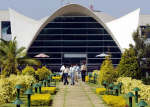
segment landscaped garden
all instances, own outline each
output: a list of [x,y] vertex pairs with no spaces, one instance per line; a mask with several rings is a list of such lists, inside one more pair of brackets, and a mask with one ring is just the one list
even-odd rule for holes
[[[133,38],[135,42],[135,45],[130,45],[130,48],[125,50],[122,55],[120,62],[115,68],[113,65],[111,59],[111,54],[105,57],[105,59],[102,64],[100,68],[100,70],[95,70],[91,73],[89,73],[86,77],[86,82],[91,86],[92,90],[94,90],[96,94],[100,96],[104,102],[110,106],[115,107],[141,107],[150,106],[150,79],[149,72],[150,74],[149,68],[150,50],[150,45],[145,43],[145,41],[147,38],[148,32],[150,32],[150,31],[149,27],[142,32],[144,32],[142,36],[143,37],[142,39],[140,34],[139,36],[139,31],[138,31],[133,34]],[[91,83],[93,84],[95,85],[91,85]]]
[[[0,85],[0,106],[3,107],[12,107],[16,106],[19,107],[20,105],[24,107],[36,106],[37,107],[46,107],[51,106],[53,99],[55,95],[58,90],[57,85],[58,85],[61,78],[60,74],[56,74],[52,73],[50,69],[46,68],[46,66],[41,66],[40,62],[34,59],[27,57],[25,52],[25,48],[23,47],[17,49],[17,44],[15,39],[12,41],[7,41],[1,40],[0,44],[0,62],[1,66]],[[22,67],[21,69],[18,67]]]

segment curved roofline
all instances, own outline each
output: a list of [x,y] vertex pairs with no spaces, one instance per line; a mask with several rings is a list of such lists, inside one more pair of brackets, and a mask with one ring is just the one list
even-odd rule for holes
[[33,42],[37,37],[38,35],[41,31],[47,24],[58,16],[60,16],[66,14],[72,13],[76,12],[74,13],[79,13],[87,15],[94,18],[95,20],[101,24],[110,35],[116,43],[119,48],[121,51],[122,52],[123,52],[122,48],[121,48],[119,43],[111,31],[106,25],[94,12],[87,8],[78,4],[69,4],[67,5],[66,5],[62,7],[57,10],[50,16],[48,18],[40,27],[35,34],[34,38],[32,38],[32,40],[30,44],[29,43],[29,47],[27,47],[27,51],[28,50],[30,46],[31,46]]

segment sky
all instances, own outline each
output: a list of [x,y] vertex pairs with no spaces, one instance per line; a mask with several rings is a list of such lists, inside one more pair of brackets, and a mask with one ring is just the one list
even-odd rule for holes
[[86,7],[89,7],[89,1],[92,1],[93,5],[95,10],[102,11],[106,13],[111,15],[112,16],[116,17],[116,18],[124,15],[138,8],[141,8],[141,13],[144,14],[150,14],[150,0],[93,0],[64,0],[65,1],[61,4],[61,1],[63,1],[63,0],[0,0],[0,10],[6,10],[9,8],[11,8],[24,15],[30,17],[34,19],[40,19],[46,16],[48,16],[55,12],[55,11],[67,3],[67,1],[71,2],[69,3],[74,3],[82,5]]

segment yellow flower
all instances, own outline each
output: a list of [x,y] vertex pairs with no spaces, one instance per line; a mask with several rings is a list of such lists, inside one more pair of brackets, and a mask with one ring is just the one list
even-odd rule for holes
[[105,94],[106,90],[106,88],[96,88],[96,94]]
[[107,95],[103,95],[102,99],[103,99],[105,103],[113,107],[125,107],[126,106],[126,102],[124,98],[121,96],[117,96]]
[[43,87],[41,88],[42,92],[50,92],[51,94],[55,93],[56,89],[56,87]]

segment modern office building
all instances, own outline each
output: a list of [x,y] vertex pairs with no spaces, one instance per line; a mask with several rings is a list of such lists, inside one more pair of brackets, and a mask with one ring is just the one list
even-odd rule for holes
[[35,20],[27,17],[11,9],[7,11],[0,11],[0,23],[1,27],[0,31],[1,37],[6,40],[12,40],[15,36],[18,43],[18,47],[22,47],[22,46],[26,47],[28,55],[31,57],[39,59],[44,64],[50,67],[55,70],[63,64],[80,63],[84,61],[88,64],[88,69],[98,69],[105,57],[100,56],[105,55],[111,54],[112,63],[116,66],[119,62],[121,57],[121,53],[123,52],[125,48],[129,48],[129,44],[134,44],[132,37],[132,33],[140,26],[143,28],[145,25],[150,23],[150,15],[140,15],[140,8],[124,16],[119,18],[115,18],[103,12],[99,11],[93,11],[87,8],[77,4],[69,4],[59,9],[51,15],[40,20]]

